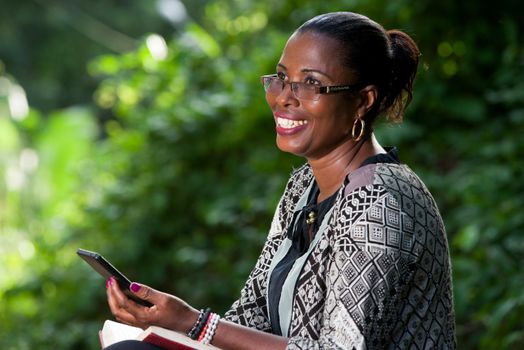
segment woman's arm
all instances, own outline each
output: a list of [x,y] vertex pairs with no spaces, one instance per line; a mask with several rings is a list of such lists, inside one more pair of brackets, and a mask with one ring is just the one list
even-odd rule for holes
[[[109,305],[113,314],[118,321],[135,326],[146,328],[151,325],[155,325],[187,334],[197,320],[199,312],[181,299],[171,295],[157,291],[147,286],[133,283],[132,290],[137,296],[152,303],[153,307],[145,307],[137,304],[124,295],[114,279],[109,279],[107,293]],[[231,350],[285,349],[287,345],[287,339],[282,337],[237,324],[221,319],[218,324],[215,335],[212,339],[212,344],[220,348]]]
[[[281,242],[284,234],[284,228],[291,217],[295,203],[293,199],[303,182],[312,177],[309,169],[305,166],[296,170],[286,186],[286,190],[280,200],[273,218],[270,231],[259,258],[237,300],[220,321],[213,339],[212,343],[224,349],[284,349],[287,345],[288,339],[270,334],[271,328],[267,315],[265,295],[267,286],[267,272],[274,254]],[[107,295],[110,307],[117,320],[129,324],[145,328],[151,325],[156,325],[181,332],[187,334],[197,320],[199,312],[177,297],[156,291],[142,284],[136,294],[152,302],[154,306],[149,308],[138,305],[127,298],[113,281],[108,287]],[[297,182],[297,178],[303,179]]]
[[[287,339],[270,333],[270,325],[267,316],[265,294],[267,271],[273,255],[281,242],[282,231],[277,208],[269,235],[257,262],[241,292],[240,297],[219,322],[214,336],[211,343],[223,349],[284,349],[287,345]],[[155,325],[187,334],[195,323],[199,315],[199,311],[175,296],[157,291],[147,286],[132,283],[132,291],[141,298],[149,301],[154,305],[150,307],[145,307],[135,303],[124,295],[114,279],[109,279],[107,287],[107,293],[110,309],[117,320],[124,323],[145,328],[151,325]]]

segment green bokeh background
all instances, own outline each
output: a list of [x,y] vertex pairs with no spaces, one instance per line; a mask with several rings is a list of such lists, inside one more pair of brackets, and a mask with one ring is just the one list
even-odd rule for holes
[[97,329],[110,314],[105,303],[105,283],[74,255],[77,247],[99,251],[133,279],[175,293],[197,307],[209,306],[223,313],[234,300],[255,261],[269,227],[272,214],[290,170],[304,160],[279,152],[274,144],[274,124],[257,77],[272,72],[288,36],[300,23],[321,12],[347,10],[364,13],[390,29],[399,28],[413,36],[423,53],[412,104],[402,125],[380,125],[376,133],[383,144],[399,146],[402,160],[419,173],[436,198],[446,223],[452,256],[459,349],[524,349],[524,211],[524,136],[524,3],[518,1],[380,0],[293,1],[215,0],[205,1],[37,0],[25,1],[3,0],[0,5],[0,348],[9,349],[98,349]]

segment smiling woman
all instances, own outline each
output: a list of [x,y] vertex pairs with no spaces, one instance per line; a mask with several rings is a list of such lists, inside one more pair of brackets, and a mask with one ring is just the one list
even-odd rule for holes
[[[324,157],[339,147],[344,146],[351,137],[350,133],[353,117],[356,113],[357,101],[347,97],[352,95],[350,90],[341,90],[336,94],[324,94],[320,99],[321,91],[310,90],[312,96],[304,96],[305,87],[345,86],[355,80],[351,71],[344,67],[338,41],[322,34],[309,31],[303,33],[297,32],[288,42],[277,68],[277,79],[282,82],[282,88],[277,92],[271,89],[267,91],[266,98],[276,118],[277,142],[278,147],[283,151],[306,157],[310,162]],[[295,89],[284,89],[285,84],[291,81],[299,82],[290,84],[295,85]],[[295,127],[288,127],[290,121],[304,123]]]
[[[274,75],[266,75],[261,78],[276,125],[276,141],[279,149],[305,158],[307,163],[291,175],[275,214],[268,237],[259,259],[238,299],[222,318],[207,309],[197,310],[175,296],[159,292],[147,286],[133,283],[130,288],[137,296],[151,302],[153,307],[143,307],[128,299],[113,280],[109,280],[107,292],[110,307],[117,320],[142,327],[157,325],[186,333],[191,337],[224,349],[396,349],[455,349],[454,317],[448,244],[443,223],[434,200],[422,181],[398,157],[398,151],[392,147],[382,147],[373,134],[373,122],[382,115],[399,122],[411,97],[419,54],[417,46],[406,33],[387,30],[365,16],[346,12],[320,15],[305,23],[288,40]],[[113,345],[110,349],[146,349],[147,345],[127,342]]]

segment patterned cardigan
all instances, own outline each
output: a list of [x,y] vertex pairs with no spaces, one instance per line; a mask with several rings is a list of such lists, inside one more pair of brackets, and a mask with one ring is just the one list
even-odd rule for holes
[[[406,165],[379,163],[363,166],[349,175],[337,195],[327,228],[305,262],[293,291],[288,345],[287,349],[456,349],[451,274],[447,240],[443,223],[433,198],[419,178]],[[228,320],[267,332],[272,332],[268,317],[267,292],[269,270],[273,257],[285,239],[297,203],[313,179],[311,168],[305,165],[293,172],[277,208],[268,237],[261,254],[243,289],[239,298],[225,315]]]

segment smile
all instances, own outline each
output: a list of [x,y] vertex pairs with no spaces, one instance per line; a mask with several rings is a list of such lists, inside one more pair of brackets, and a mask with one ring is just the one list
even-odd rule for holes
[[277,118],[277,125],[282,128],[287,129],[292,129],[306,124],[309,122],[306,120],[293,120],[285,118],[279,118],[281,117]]

